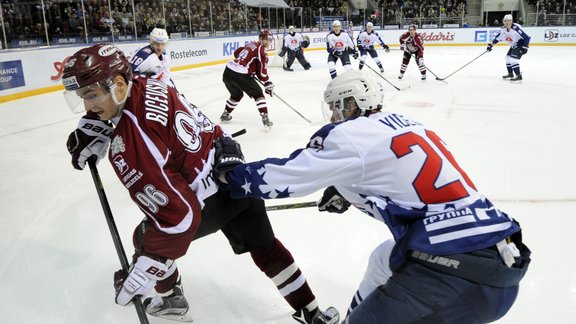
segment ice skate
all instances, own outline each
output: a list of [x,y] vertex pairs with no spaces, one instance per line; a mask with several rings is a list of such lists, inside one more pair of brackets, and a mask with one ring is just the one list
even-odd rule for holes
[[426,80],[426,74],[425,74],[421,76],[421,80],[424,81]]
[[502,76],[503,79],[511,79],[515,76],[511,73],[509,73],[507,74]]
[[295,71],[293,69],[286,66],[283,66],[283,70],[288,71]]
[[186,322],[193,322],[192,315],[188,313],[189,309],[188,303],[184,295],[180,278],[173,288],[171,294],[164,296],[157,294],[152,297],[146,298],[143,303],[147,314],[157,317],[172,320]]
[[399,80],[402,80],[404,76],[404,75],[402,72],[398,77]]
[[229,123],[231,121],[232,117],[228,111],[224,111],[220,118],[221,122],[224,123]]
[[384,68],[380,68],[380,72],[383,73],[384,73]]
[[521,73],[516,76],[510,79],[510,81],[519,81],[523,80],[522,75]]
[[304,308],[297,311],[292,315],[293,319],[302,324],[334,324],[339,323],[340,318],[339,313],[334,307],[329,307],[324,311],[320,311],[319,308],[316,308],[311,312]]
[[274,123],[270,121],[268,117],[268,113],[260,113],[264,127],[265,127],[265,129],[269,131],[271,128],[273,124]]

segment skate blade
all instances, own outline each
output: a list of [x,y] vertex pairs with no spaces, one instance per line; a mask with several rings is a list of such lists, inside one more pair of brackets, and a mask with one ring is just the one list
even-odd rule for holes
[[270,132],[272,128],[271,126],[264,126],[264,130],[267,132]]
[[152,316],[164,319],[182,322],[193,322],[193,320],[192,315],[188,312],[182,315],[171,314],[159,315],[154,315],[148,314],[151,316]]

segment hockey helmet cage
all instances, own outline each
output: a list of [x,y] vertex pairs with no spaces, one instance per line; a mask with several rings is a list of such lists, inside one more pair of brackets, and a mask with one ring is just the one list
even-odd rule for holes
[[157,43],[164,44],[168,43],[169,37],[166,30],[161,28],[154,28],[151,32],[149,37],[150,43]]
[[130,63],[122,51],[112,44],[97,44],[84,48],[78,51],[69,58],[66,63],[63,71],[62,80],[65,89],[69,91],[74,91],[81,88],[95,83],[104,82],[104,86],[109,86],[114,75],[119,74],[123,75],[127,82],[131,81],[133,75]]
[[345,118],[344,111],[349,109],[350,100],[354,100],[362,115],[367,112],[381,109],[384,96],[384,92],[382,84],[373,78],[355,70],[349,70],[333,79],[328,85],[324,93],[324,101],[332,113],[336,113],[339,119],[330,121],[337,121]]
[[259,39],[261,40],[266,39],[270,41],[274,40],[273,39],[273,36],[271,32],[268,30],[262,30],[259,35]]
[[332,23],[332,27],[341,27],[341,24],[339,20],[334,20]]
[[310,38],[307,36],[303,36],[303,41],[302,41],[300,46],[304,48],[308,48],[310,44]]
[[504,16],[503,21],[504,22],[508,21],[512,22],[513,20],[513,16],[510,14],[508,14]]

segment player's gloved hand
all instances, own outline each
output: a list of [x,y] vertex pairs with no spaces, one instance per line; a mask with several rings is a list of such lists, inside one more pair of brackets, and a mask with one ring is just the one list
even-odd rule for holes
[[354,59],[358,59],[359,56],[357,51],[354,51],[353,56]]
[[327,211],[331,213],[342,213],[346,211],[351,205],[344,197],[340,195],[340,194],[334,186],[329,186],[331,187],[326,188],[321,199],[319,200],[317,204],[319,211]]
[[337,57],[341,57],[343,55],[343,51],[338,50],[334,50],[333,53],[333,55]]
[[486,50],[488,51],[492,51],[493,45],[492,43],[489,43],[487,46]]
[[213,173],[214,178],[225,184],[226,183],[225,177],[225,173],[231,170],[236,166],[245,162],[243,154],[241,150],[240,144],[233,139],[229,137],[222,136],[214,142],[215,154],[215,159]]
[[370,45],[368,48],[368,50],[374,50],[375,49],[374,45]]
[[264,83],[265,88],[265,92],[271,97],[273,96],[274,86],[274,84],[270,81],[268,81]]
[[387,53],[390,52],[390,47],[388,45],[384,44],[383,43],[383,48]]
[[522,47],[520,50],[521,54],[525,55],[525,53],[526,55],[528,51],[528,47]]
[[155,285],[158,280],[163,280],[168,270],[166,265],[147,256],[139,256],[135,264],[132,264],[127,275],[124,270],[117,271],[114,275],[114,284],[116,292],[116,296],[115,300],[117,304],[124,306],[129,305],[132,301],[134,297],[139,296],[147,295]]
[[66,144],[68,150],[72,157],[72,164],[75,169],[83,170],[88,159],[94,154],[97,158],[97,162],[106,156],[110,142],[110,137],[113,132],[112,125],[106,121],[102,121],[97,117],[87,116],[80,118],[77,129],[72,132],[69,136]]
[[405,51],[406,51],[406,47],[405,43],[402,43],[400,46],[400,50]]

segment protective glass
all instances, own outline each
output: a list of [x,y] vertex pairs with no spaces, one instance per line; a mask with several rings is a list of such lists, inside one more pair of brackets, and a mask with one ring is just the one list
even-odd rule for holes
[[[68,90],[64,91],[64,96],[70,110],[74,113],[80,113],[85,112],[87,108],[92,107],[98,105],[107,100],[111,98],[111,92],[107,90],[99,91],[100,89],[104,89],[99,83],[89,86],[73,91]],[[79,96],[84,93],[83,97]]]

